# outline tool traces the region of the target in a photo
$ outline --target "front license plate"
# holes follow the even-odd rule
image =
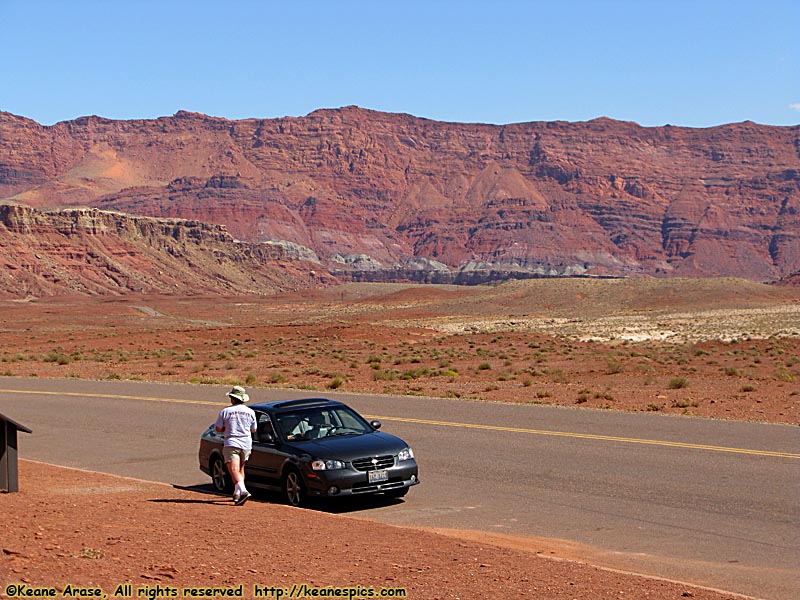
[[[377,470],[368,472],[368,482],[371,483],[386,481],[388,480],[388,470]]]

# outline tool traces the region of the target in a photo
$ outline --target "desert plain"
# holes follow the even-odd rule
[[[270,296],[102,296],[0,301],[1,376],[153,381],[297,388],[319,395],[332,390],[383,394],[459,398],[467,402],[552,404],[576,409],[639,411],[707,418],[800,424],[800,290],[735,279],[542,279],[472,287],[355,283]],[[252,585],[267,582],[278,585],[402,587],[414,599],[529,598],[650,598],[736,598],[734,594],[594,567],[574,547],[545,540],[458,539],[433,532],[375,524],[352,515],[332,515],[256,501],[234,510],[228,501],[158,484],[22,461],[22,492],[0,496],[6,529],[0,544],[0,581],[55,587],[61,595],[67,582],[111,592],[120,581],[135,586],[245,586],[245,597],[253,597]],[[237,545],[224,525],[238,509],[263,545]]]
[[[0,376],[114,379],[297,388],[321,393],[327,390],[455,398],[475,401],[531,403],[614,410],[647,411],[705,417],[800,424],[800,289],[729,278],[713,279],[540,279],[477,287],[355,283],[270,296],[101,296],[2,301]]]

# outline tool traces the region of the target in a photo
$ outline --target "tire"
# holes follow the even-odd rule
[[[227,467],[224,462],[218,455],[211,459],[210,467],[212,482],[212,486],[217,493],[231,493],[233,489],[233,485]]]
[[[296,469],[292,468],[287,471],[283,478],[283,494],[285,502],[291,506],[298,507],[305,504],[306,498],[304,485],[301,474]]]
[[[408,492],[410,488],[405,487],[403,488],[390,490],[385,492],[385,496],[388,498],[400,498],[405,496]]]

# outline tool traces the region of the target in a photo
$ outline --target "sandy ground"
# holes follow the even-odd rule
[[[13,597],[14,587],[30,592],[53,586],[58,597],[81,597],[81,592],[66,587],[98,588],[108,597],[124,597],[125,589],[117,587],[129,582],[134,599],[161,591],[160,597],[186,597],[185,588],[242,588],[243,598],[257,597],[255,586],[273,590],[262,597],[277,597],[277,588],[301,598],[326,597],[319,590],[362,588],[353,598],[369,597],[369,591],[390,590],[415,600],[508,598],[673,600],[684,598],[719,600],[741,596],[594,567],[573,560],[548,558],[551,551],[534,546],[517,550],[488,542],[459,539],[423,530],[394,527],[320,511],[296,509],[266,501],[251,501],[237,508],[226,498],[160,484],[22,461],[20,467],[21,492],[0,495],[3,530],[0,546],[0,597]],[[211,589],[211,597],[222,597]]]
[[[480,289],[361,286],[268,298],[193,298],[175,297],[54,299],[34,302],[0,302],[0,375],[159,381],[294,388],[323,393],[327,390],[456,398],[494,402],[530,403],[800,424],[800,290],[738,289],[724,282],[717,288],[699,287],[706,282],[685,284],[687,289],[651,291],[640,281],[634,306],[617,282],[577,282],[574,290],[562,282],[529,283]],[[667,291],[679,299],[664,307]],[[733,297],[725,308],[724,293]]]
[[[353,285],[268,298],[143,297],[0,300],[0,376],[120,379],[257,386],[446,397],[495,402],[533,403],[799,424],[800,412],[800,291],[735,281],[523,281],[491,288]],[[592,567],[573,560],[569,544],[545,540],[455,538],[427,531],[391,527],[353,518],[256,501],[236,508],[226,499],[161,485],[22,462],[20,493],[0,495],[3,531],[0,535],[0,596],[8,598],[8,583],[56,587],[60,595],[66,585],[99,586],[111,598],[117,585],[130,581],[134,597],[145,597],[165,588],[243,586],[243,597],[255,597],[254,584],[290,589],[295,585],[405,589],[416,600],[471,598],[619,599],[732,598],[734,596]]]

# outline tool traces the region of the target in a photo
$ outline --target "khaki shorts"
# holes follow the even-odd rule
[[[228,446],[223,446],[223,456],[226,462],[231,462],[234,460],[246,462],[248,460],[251,453],[250,451],[234,447]]]

